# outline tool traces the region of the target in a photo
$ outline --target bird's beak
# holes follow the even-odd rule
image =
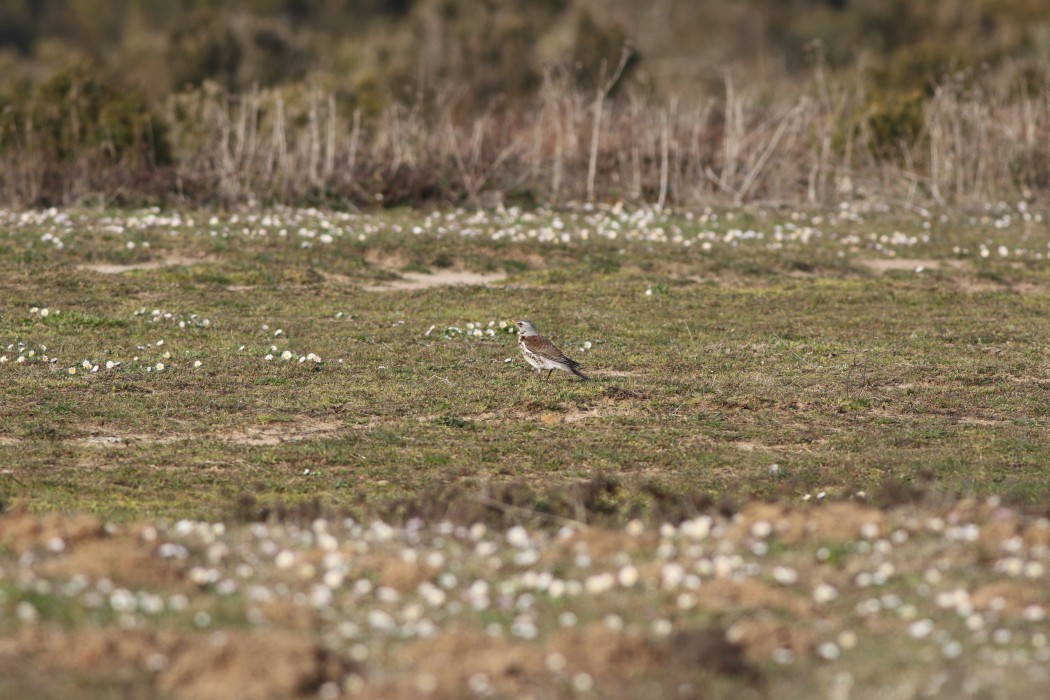
[[[516,319],[512,319],[512,323],[516,325],[520,322]]]

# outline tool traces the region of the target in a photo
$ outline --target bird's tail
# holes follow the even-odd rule
[[[570,371],[584,381],[589,381],[591,378],[580,371],[580,370],[573,366],[569,366]]]

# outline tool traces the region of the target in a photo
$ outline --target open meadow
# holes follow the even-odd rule
[[[461,698],[804,698],[1019,697],[1049,681],[1050,328],[1050,230],[1042,212],[1020,201],[944,211],[853,202],[825,212],[749,208],[678,211],[596,204],[548,208],[393,210],[358,213],[282,208],[258,211],[0,210],[0,696],[21,698]],[[536,375],[520,356],[512,319],[529,318],[594,379]]]

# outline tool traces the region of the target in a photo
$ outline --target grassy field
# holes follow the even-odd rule
[[[187,673],[219,662],[179,654],[217,626],[233,635],[231,654],[313,658],[309,677],[288,676],[285,696],[440,697],[564,697],[833,697],[961,697],[1018,697],[1045,657],[1047,528],[1039,516],[1050,494],[1047,223],[1022,203],[963,213],[853,206],[826,213],[754,210],[671,213],[606,206],[531,210],[344,213],[283,209],[260,213],[85,211],[0,212],[0,504],[14,512],[0,520],[0,660],[11,697],[119,696],[234,697],[184,681]],[[405,603],[434,606],[446,655],[482,659],[495,624],[514,663],[445,676],[426,637],[402,645]],[[540,378],[521,360],[509,321],[529,318],[595,379]],[[46,655],[64,644],[116,655],[141,672],[114,678]],[[265,624],[293,641],[239,637],[262,613],[240,565],[282,588]],[[540,570],[606,599],[566,602],[526,574]],[[121,629],[160,656],[117,651],[104,631]],[[141,596],[158,589],[189,601],[149,614]],[[474,606],[469,581],[493,576],[493,608]],[[24,655],[65,670],[41,691]],[[337,569],[337,604],[314,600],[325,572]],[[111,599],[113,585],[138,597],[129,622]],[[509,548],[493,571],[478,541]],[[76,584],[75,554],[88,581],[109,580],[108,591]],[[431,601],[463,594],[466,611]],[[743,588],[710,593],[716,581],[744,581]],[[161,541],[183,548],[177,557],[156,554]],[[118,552],[152,572],[129,574]],[[342,568],[328,565],[325,550],[346,554]],[[365,601],[391,618],[362,618]],[[241,697],[270,697],[269,690],[240,687]],[[872,595],[886,619],[862,611]],[[945,604],[935,593],[969,592]],[[83,596],[101,594],[103,614]],[[440,579],[450,561],[458,582]]]
[[[246,493],[264,505],[317,502],[371,514],[450,486],[475,491],[514,482],[543,491],[598,475],[700,498],[870,494],[891,483],[955,494],[1001,494],[1013,503],[1040,504],[1050,493],[1046,329],[1048,276],[1045,224],[1013,212],[950,219],[844,211],[832,216],[776,216],[743,212],[687,217],[597,209],[593,211],[342,215],[297,210],[250,215],[73,212],[5,217],[0,245],[0,372],[5,388],[0,420],[4,502],[26,501],[32,510],[77,509],[118,520],[160,516],[221,517]],[[589,383],[531,375],[504,323],[528,317],[596,377]],[[489,275],[484,286],[443,286],[444,276],[463,269]],[[611,507],[625,516],[644,515],[647,506],[626,489]]]

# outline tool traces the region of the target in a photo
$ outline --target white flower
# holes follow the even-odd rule
[[[816,586],[813,592],[813,600],[819,604],[825,603],[835,599],[838,597],[838,592],[834,587],[828,584],[821,583]]]
[[[912,623],[908,628],[908,634],[913,638],[918,639],[922,639],[928,636],[934,629],[934,622],[927,618]]]
[[[203,363],[199,360],[196,360],[193,365],[194,368],[199,368],[202,364]]]
[[[285,350],[281,355],[282,360],[287,360],[291,359],[292,355],[291,351],[287,350]]]
[[[68,369],[68,373],[71,375],[75,375],[76,373],[76,369],[75,367],[71,367]]]
[[[45,307],[45,308],[40,309],[40,316],[43,317],[47,317],[51,314],[50,313],[49,309]]]
[[[115,361],[110,360],[108,361],[107,361],[105,365],[106,369],[113,369],[116,365]]]
[[[165,367],[163,363],[158,362],[156,365],[156,370],[159,371],[163,371]]]
[[[581,672],[573,675],[572,682],[573,689],[581,693],[588,693],[594,686],[593,678],[585,672]]]
[[[272,360],[274,356],[271,354],[267,354],[264,358],[264,360],[268,361]]]
[[[796,570],[790,567],[784,566],[777,566],[773,572],[774,579],[779,583],[786,586],[794,584],[798,579],[798,575]]]
[[[632,587],[639,581],[639,572],[636,566],[630,565],[626,565],[620,569],[617,577],[619,584],[624,587]]]
[[[840,649],[834,642],[822,642],[817,649],[817,654],[824,659],[830,661],[838,659],[840,655]]]
[[[508,543],[517,548],[523,548],[528,546],[530,542],[530,538],[527,530],[523,527],[519,525],[515,525],[507,531],[506,536]]]

